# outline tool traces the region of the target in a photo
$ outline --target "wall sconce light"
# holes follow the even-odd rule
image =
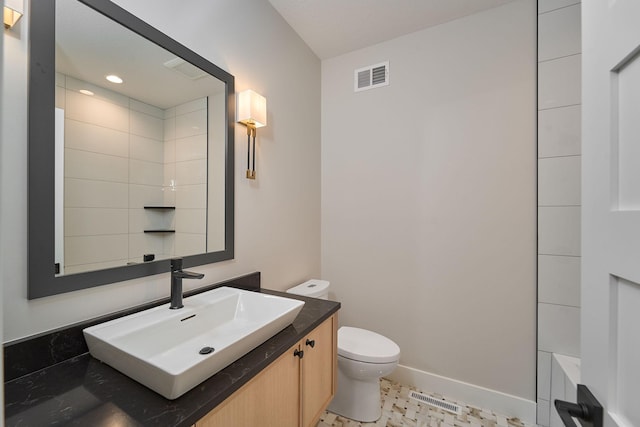
[[[24,12],[24,0],[5,0],[3,10],[3,15],[4,27],[7,29],[12,28],[18,21],[22,16]]]
[[[251,179],[255,179],[256,175],[255,166],[255,149],[256,129],[267,125],[266,98],[251,90],[246,90],[237,94],[237,122],[244,124],[247,128],[247,139],[248,143],[247,150],[247,167],[246,178]],[[251,150],[251,138],[253,138],[253,147]],[[252,165],[250,170],[250,162],[252,156]]]

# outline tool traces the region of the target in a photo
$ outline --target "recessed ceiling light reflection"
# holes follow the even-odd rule
[[[106,78],[109,81],[113,83],[119,84],[123,83],[123,79],[116,75],[107,75]]]
[[[81,93],[89,96],[93,96],[94,94],[93,92],[89,90],[82,89],[78,91]]]

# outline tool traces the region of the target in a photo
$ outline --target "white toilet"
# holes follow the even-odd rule
[[[381,415],[381,401],[379,380],[383,376],[390,374],[397,366],[400,355],[400,349],[393,341],[377,333],[363,329],[344,326],[338,329],[338,378],[336,395],[328,407],[329,411],[350,419],[363,422],[372,422],[378,420]],[[328,297],[329,285],[328,281],[313,279],[287,290],[288,293],[325,299]]]

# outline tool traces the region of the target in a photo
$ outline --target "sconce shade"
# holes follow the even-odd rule
[[[266,98],[251,90],[246,90],[237,94],[237,122],[256,128],[266,126],[267,121]]]
[[[5,28],[10,28],[14,26],[22,16],[24,12],[24,0],[5,0],[3,10],[3,19]]]

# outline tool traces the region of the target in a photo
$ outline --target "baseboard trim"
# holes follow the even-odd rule
[[[536,402],[493,390],[445,377],[423,371],[399,364],[396,369],[388,378],[398,383],[415,387],[423,391],[437,393],[448,398],[485,409],[489,409],[509,417],[516,417],[528,424],[536,425]]]

